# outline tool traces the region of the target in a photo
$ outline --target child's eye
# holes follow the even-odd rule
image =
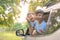
[[[42,15],[37,15],[40,16]]]

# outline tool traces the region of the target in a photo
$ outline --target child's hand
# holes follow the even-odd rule
[[[43,33],[45,31],[41,29],[40,28],[40,32]]]
[[[36,33],[36,30],[33,30],[32,35],[33,37]]]
[[[30,20],[29,17],[25,18],[29,21]]]

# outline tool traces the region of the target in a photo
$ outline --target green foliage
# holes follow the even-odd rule
[[[11,30],[18,30],[22,28],[22,24],[20,23],[16,23],[13,25]]]
[[[34,11],[35,12],[36,7],[39,6],[43,7],[49,0],[42,0],[43,1],[39,2],[41,0],[35,0],[37,1],[30,1],[29,11]]]
[[[2,8],[0,5],[0,14],[3,14],[4,12],[3,6]]]
[[[49,29],[49,33],[53,33],[54,32],[60,28],[60,23],[58,23],[57,26],[53,26],[51,29],[50,31]]]
[[[23,26],[22,24],[23,28],[21,28],[25,31],[23,32],[26,33],[28,26],[29,28],[29,23],[27,22],[25,22]]]
[[[18,7],[19,1],[20,0],[0,0],[0,25],[4,25],[10,27],[13,25],[14,22],[13,15],[14,17],[19,15],[20,13],[20,12],[16,6],[15,7],[14,2]],[[5,12],[8,7],[11,7],[12,11],[8,10],[9,11],[10,11],[7,15]]]
[[[26,31],[29,26],[29,25],[26,21],[26,24],[25,22],[23,26],[21,23],[15,23],[11,28],[12,31],[14,31],[22,29],[24,30],[24,33],[26,33]]]
[[[16,4],[17,5],[19,6],[20,0],[13,0]]]

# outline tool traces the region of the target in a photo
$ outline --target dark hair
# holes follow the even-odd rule
[[[36,14],[40,14],[38,13],[44,14],[44,11],[40,9],[36,11]]]
[[[44,15],[48,15],[50,12],[49,10],[48,12],[44,12]]]

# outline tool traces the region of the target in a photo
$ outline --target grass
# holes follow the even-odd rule
[[[0,40],[22,40],[21,37],[16,36],[15,33],[16,32],[0,32]]]

